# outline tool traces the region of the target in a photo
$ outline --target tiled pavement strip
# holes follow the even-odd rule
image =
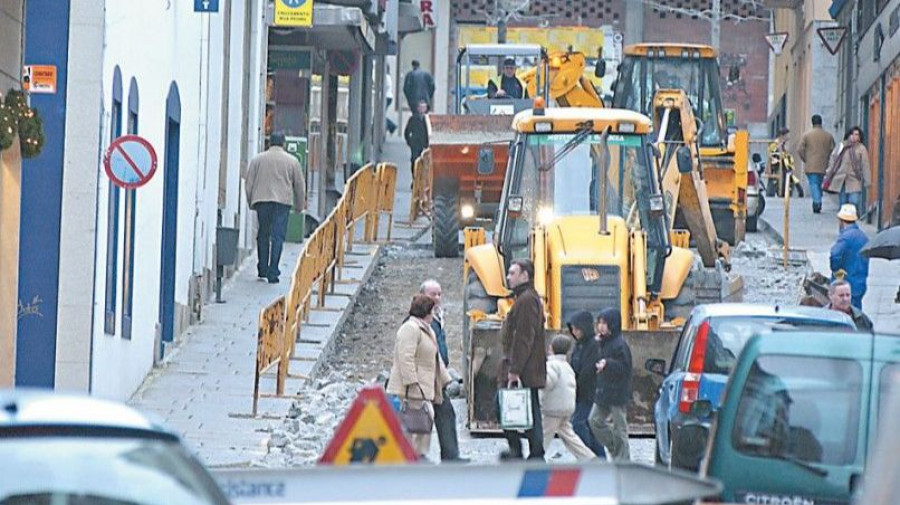
[[[838,220],[836,216],[839,208],[836,196],[825,194],[822,211],[819,215],[812,212],[810,198],[792,198],[790,203],[788,243],[790,249],[803,249],[808,257],[810,270],[815,271],[827,276],[831,273],[829,263],[830,250],[838,235]],[[900,260],[890,261],[882,259],[871,259],[867,291],[863,301],[863,310],[874,321],[876,331],[892,333],[900,333],[900,305],[894,302],[900,280]],[[759,224],[761,231],[767,233],[779,243],[783,243],[784,205],[783,198],[767,198],[765,209]],[[860,221],[861,228],[871,240],[877,233],[877,227]]]
[[[153,369],[129,403],[140,410],[154,415],[179,434],[205,465],[213,467],[242,466],[265,454],[268,435],[264,430],[275,420],[286,416],[292,398],[260,398],[258,418],[251,417],[257,326],[260,308],[289,290],[288,275],[292,272],[301,248],[301,244],[286,244],[281,261],[282,283],[273,286],[255,279],[255,253],[245,260],[238,271],[223,287],[223,304],[210,303],[203,306],[202,322],[188,328],[160,365]],[[313,311],[309,323],[303,326],[290,368],[291,376],[308,376],[321,360],[327,359],[334,337],[338,334],[361,287],[372,272],[381,246],[357,243],[346,259],[349,263],[343,272],[344,283],[336,285],[335,294],[326,296],[326,310]],[[412,241],[422,234],[428,221],[420,219],[413,228],[407,224],[410,198],[410,175],[407,149],[400,139],[390,138],[385,147],[385,161],[398,163],[398,169],[392,238],[394,242]],[[273,371],[263,376],[260,386],[261,393],[275,393],[275,375]],[[285,391],[288,395],[299,387],[304,379],[288,377]],[[386,219],[381,219],[380,241],[386,237]],[[310,208],[315,208],[315,201],[310,201]]]

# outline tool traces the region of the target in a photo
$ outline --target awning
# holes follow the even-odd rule
[[[418,5],[408,2],[399,1],[398,26],[398,30],[399,34],[403,34],[421,31],[424,29],[421,18],[421,11]]]
[[[312,27],[279,27],[274,25],[274,6],[270,4],[267,13],[268,25],[272,28],[271,33],[275,43],[281,45],[293,45],[313,47],[317,49],[332,50],[358,50],[368,54],[374,51],[376,36],[360,8],[317,3],[314,6]]]
[[[834,0],[831,5],[829,9],[829,13],[833,19],[837,19],[840,12],[843,8],[847,1],[848,0]]]

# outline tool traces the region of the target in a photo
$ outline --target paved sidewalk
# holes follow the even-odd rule
[[[161,364],[152,371],[130,401],[131,405],[158,418],[179,434],[205,465],[212,467],[244,466],[267,453],[268,425],[287,415],[292,398],[260,398],[258,417],[251,417],[258,317],[261,308],[289,290],[287,279],[296,264],[301,244],[286,244],[281,262],[282,284],[272,285],[256,280],[255,254],[248,258],[223,288],[224,304],[210,303],[204,306],[202,322],[187,329]],[[357,241],[344,269],[342,283],[336,286],[335,294],[326,296],[326,308],[313,313],[308,324],[303,327],[290,368],[285,393],[289,396],[328,359],[335,335],[340,331],[358,294],[372,272],[381,249],[379,245],[365,245]],[[412,226],[397,223],[407,221],[410,201],[410,174],[407,147],[394,136],[386,144],[385,159],[399,163],[392,240],[396,242],[411,242],[420,238],[427,229],[427,221],[421,219]],[[275,393],[275,371],[261,378],[261,393]],[[386,237],[386,220],[382,218],[379,239]]]
[[[789,230],[789,248],[805,249],[810,263],[810,268],[827,276],[831,273],[829,263],[830,250],[838,235],[839,228],[836,215],[839,207],[836,195],[826,194],[823,201],[823,208],[821,214],[812,213],[810,198],[794,198],[790,199]],[[894,302],[900,280],[900,261],[889,261],[882,259],[871,259],[867,291],[863,301],[863,310],[874,321],[876,330],[900,334],[900,305]],[[781,198],[766,198],[766,207],[760,223],[760,229],[768,233],[783,244],[784,204]],[[872,239],[877,232],[877,228],[860,220],[860,227]]]

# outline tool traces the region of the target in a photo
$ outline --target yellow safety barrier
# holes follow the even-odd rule
[[[432,205],[432,170],[433,168],[431,148],[425,150],[415,162],[413,174],[413,184],[410,208],[409,223],[412,224],[420,216],[425,216],[430,218]]]
[[[256,416],[260,394],[259,387],[261,375],[267,371],[273,366],[278,365],[278,376],[275,394],[279,396],[284,394],[284,386],[288,361],[284,359],[283,352],[284,347],[285,305],[285,297],[281,296],[260,311],[257,342],[256,366],[254,384],[254,391],[252,409],[252,415]]]
[[[275,396],[283,396],[285,383],[289,373],[289,365],[304,322],[308,322],[311,311],[324,309],[327,293],[334,292],[334,285],[341,276],[345,263],[345,252],[351,252],[358,222],[365,221],[365,228],[362,239],[365,243],[377,241],[380,214],[388,214],[387,238],[390,238],[397,170],[395,165],[384,163],[374,167],[370,164],[360,169],[346,182],[344,193],[330,213],[305,241],[290,279],[290,285],[287,295],[281,297],[261,311],[258,332],[256,379],[254,383],[253,412],[255,417],[259,396],[268,396],[259,394],[259,376],[278,363],[278,380]]]

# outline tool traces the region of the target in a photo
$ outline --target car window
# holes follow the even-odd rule
[[[900,363],[887,364],[882,368],[879,381],[879,400],[878,404],[879,422],[879,427],[881,424],[880,414],[890,404],[891,398],[900,399]]]
[[[8,505],[30,503],[60,505],[72,505],[85,503],[142,505],[169,504],[226,504],[227,502],[208,473],[176,442],[154,439],[110,438],[32,437],[28,438],[0,438],[0,454],[3,454],[0,476],[0,505]]]
[[[734,317],[720,317],[710,318],[710,328],[707,338],[707,347],[704,358],[704,373],[730,374],[740,353],[748,340],[754,335],[775,330],[784,331],[808,329],[812,327],[821,328],[832,328],[841,324],[805,318],[792,318],[780,316],[757,316],[751,317],[738,316]]]
[[[761,457],[793,458],[808,462],[836,465],[850,464],[855,460],[862,384],[862,368],[858,362],[851,360],[796,356],[762,355],[752,364],[742,391],[732,435],[732,443],[739,452]]]

